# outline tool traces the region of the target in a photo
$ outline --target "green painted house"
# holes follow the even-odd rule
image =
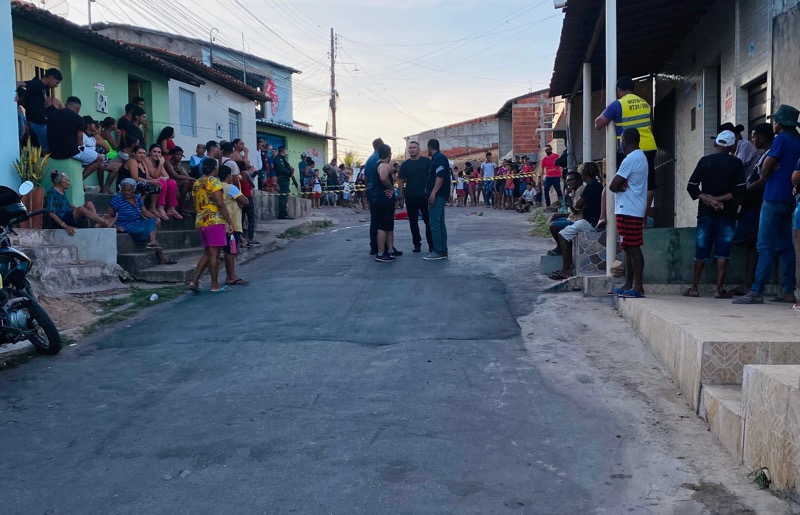
[[[265,138],[266,142],[276,149],[280,146],[286,146],[288,162],[295,168],[295,175],[299,178],[297,167],[302,155],[311,156],[315,163],[315,167],[321,169],[328,161],[328,143],[332,137],[312,132],[302,127],[277,123],[260,119],[256,125],[258,138]]]
[[[116,119],[124,114],[124,106],[135,96],[143,96],[150,126],[146,137],[148,142],[154,142],[160,129],[169,124],[169,104],[168,81],[172,78],[195,85],[203,84],[197,77],[153,57],[141,50],[109,38],[25,2],[13,0],[11,4],[16,80],[28,80],[37,75],[41,76],[47,68],[56,67],[62,72],[64,80],[52,95],[64,101],[68,96],[76,96],[82,100],[81,114],[100,119],[110,116]]]

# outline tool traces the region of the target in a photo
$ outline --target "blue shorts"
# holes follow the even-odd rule
[[[715,253],[714,257],[718,259],[729,259],[731,252],[731,244],[735,233],[736,225],[735,219],[724,216],[705,215],[698,217],[696,232],[696,244],[695,261],[703,261],[711,257],[712,245]]]
[[[799,203],[795,209],[793,219],[793,229],[796,230],[800,230],[800,205]]]
[[[572,220],[571,222],[567,217],[561,217],[551,221],[550,226],[553,227],[558,228],[559,230],[564,228],[573,224]]]
[[[505,194],[508,196],[514,196],[514,189],[507,189],[509,188],[505,189]]]

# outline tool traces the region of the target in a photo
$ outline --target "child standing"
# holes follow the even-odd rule
[[[345,180],[342,185],[343,189],[343,203],[344,207],[350,207],[350,191],[351,187],[350,183],[346,180]]]
[[[312,197],[312,208],[320,209],[320,201],[322,192],[321,183],[319,176],[319,173],[316,169],[313,176]]]
[[[466,192],[464,188],[465,184],[464,179],[464,172],[460,171],[459,170],[458,174],[456,190],[457,200],[457,207],[464,207],[466,204]]]

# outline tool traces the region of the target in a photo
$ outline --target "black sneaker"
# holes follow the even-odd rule
[[[417,253],[421,252],[421,245],[415,245],[412,251],[412,252]]]
[[[378,254],[378,251],[376,250],[370,250],[369,255],[372,255],[373,256]]]
[[[403,254],[403,252],[398,250],[395,248],[393,248],[391,252],[389,254],[390,256],[395,257],[402,256]]]
[[[388,254],[384,253],[385,254],[380,254],[375,256],[375,261],[378,262],[386,263],[390,263],[395,261],[394,257]]]

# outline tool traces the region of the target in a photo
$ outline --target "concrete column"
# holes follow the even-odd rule
[[[5,145],[0,145],[0,185],[5,185],[16,189],[20,182],[18,176],[12,167],[14,160],[19,159],[19,150],[18,145],[12,143],[18,139],[17,113],[12,92],[16,89],[15,84],[15,74],[11,11],[11,3],[0,2],[0,57],[0,77],[6,77],[0,80],[0,134],[14,136],[7,139]]]
[[[606,0],[605,4],[606,48],[606,105],[616,100],[617,62],[617,0]],[[607,218],[606,233],[606,275],[611,277],[611,266],[616,257],[617,231],[614,210],[615,205],[613,192],[607,190],[606,213]],[[612,120],[606,128],[606,155],[607,185],[611,183],[617,169],[616,156],[617,144],[615,124]]]
[[[582,138],[582,161],[587,162],[591,160],[591,146],[593,123],[591,116],[591,63],[587,62],[583,64],[583,94],[582,98],[583,120],[582,127],[583,131]]]

